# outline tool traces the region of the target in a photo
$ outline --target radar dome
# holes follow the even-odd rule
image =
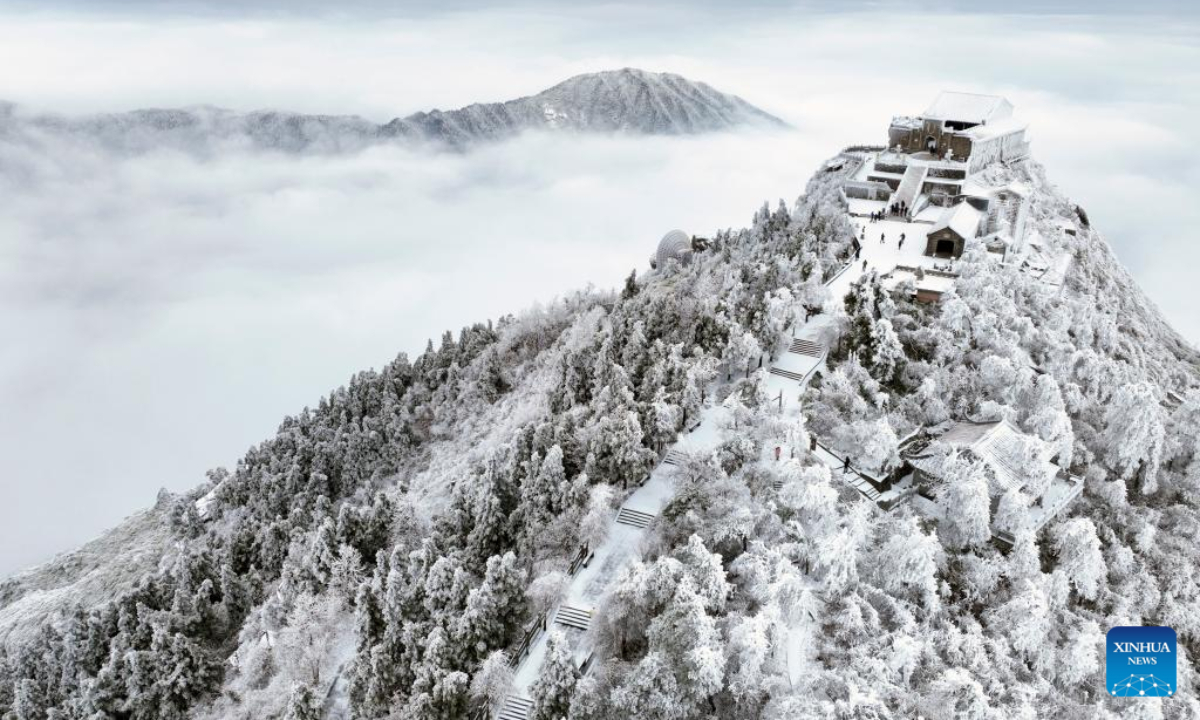
[[[692,252],[692,242],[690,236],[682,230],[675,229],[664,235],[657,248],[655,259],[655,266],[659,269],[665,268],[667,261],[673,259],[682,264],[686,264],[690,261]]]

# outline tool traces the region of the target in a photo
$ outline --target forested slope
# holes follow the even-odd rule
[[[28,640],[5,647],[0,706],[12,718],[461,718],[503,689],[503,653],[556,588],[579,542],[598,533],[618,500],[707,402],[731,402],[737,418],[714,457],[689,469],[641,561],[618,578],[600,617],[602,646],[588,676],[551,663],[553,681],[536,686],[536,719],[829,717],[884,718],[1102,717],[1126,709],[1104,695],[1100,659],[1104,629],[1115,624],[1172,624],[1180,634],[1181,693],[1160,707],[1167,717],[1196,716],[1194,658],[1200,634],[1197,569],[1200,409],[1194,352],[1165,325],[1095,233],[1032,165],[1007,171],[1035,188],[1034,224],[1074,256],[1074,267],[1061,293],[969,247],[955,292],[936,305],[920,305],[868,274],[846,300],[827,306],[841,341],[831,368],[806,395],[807,423],[782,428],[753,364],[789,324],[796,299],[819,305],[825,280],[848,258],[853,233],[838,194],[842,172],[819,172],[794,207],[759,210],[748,229],[718,234],[690,266],[629,279],[619,292],[582,292],[537,310],[449,334],[413,361],[401,356],[378,371],[365,372],[282,424],[277,434],[172,506],[172,560],[111,600],[63,613]],[[1087,477],[1084,497],[1037,535],[1021,535],[1013,549],[997,547],[972,515],[936,523],[904,506],[888,514],[848,489],[803,450],[787,462],[766,461],[762,450],[782,437],[871,438],[855,446],[883,464],[895,461],[895,438],[916,426],[964,418],[1007,418],[1060,451],[1061,462]],[[810,655],[800,678],[789,671],[789,638],[800,623]],[[979,480],[966,465],[941,503],[971,501]],[[202,518],[194,501],[212,491]],[[1077,235],[1050,232],[1065,221]],[[1163,404],[1170,389],[1183,401]]]

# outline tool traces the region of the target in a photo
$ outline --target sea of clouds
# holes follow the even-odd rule
[[[377,367],[402,351],[415,354],[444,330],[510,313],[586,285],[615,286],[635,267],[642,271],[659,237],[674,226],[699,234],[744,225],[763,201],[794,200],[817,165],[845,144],[882,141],[891,114],[917,112],[942,88],[1003,93],[1030,124],[1035,154],[1064,189],[1080,201],[1170,320],[1192,341],[1200,338],[1190,290],[1200,252],[1192,240],[1200,213],[1190,194],[1200,176],[1200,155],[1189,120],[1200,112],[1200,51],[1186,21],[1148,18],[777,12],[694,21],[681,28],[651,9],[625,9],[623,14],[463,10],[403,20],[189,17],[20,13],[0,17],[0,96],[27,110],[79,113],[198,104],[362,115],[377,122],[432,106],[445,108],[533,93],[577,72],[628,66],[676,72],[737,94],[793,123],[793,130],[670,139],[532,134],[459,154],[385,144],[350,153],[188,152],[173,149],[121,156],[79,137],[36,144],[0,138],[0,334],[0,455],[6,459],[0,520],[0,574],[79,543],[151,500],[158,487],[185,490],[271,433],[279,421],[366,367]]]

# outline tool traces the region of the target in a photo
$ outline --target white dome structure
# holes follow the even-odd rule
[[[691,237],[682,230],[676,229],[665,234],[659,243],[654,260],[655,269],[664,269],[668,260],[673,259],[682,264],[686,264],[690,261],[692,253],[692,244]]]

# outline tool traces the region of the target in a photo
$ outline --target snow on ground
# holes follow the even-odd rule
[[[860,268],[862,259],[868,260],[870,266],[882,274],[890,271],[898,265],[913,267],[922,266],[928,269],[936,269],[952,264],[950,260],[925,256],[926,237],[931,228],[929,224],[921,222],[908,222],[896,217],[873,222],[866,218],[850,218],[859,233],[859,241],[862,245],[862,256],[859,262]],[[900,235],[904,235],[904,247],[899,248]]]
[[[806,607],[793,622],[789,624],[786,644],[787,672],[791,685],[794,689],[816,665],[815,618]],[[815,598],[820,585],[807,576],[802,576],[803,583],[812,593]]]

